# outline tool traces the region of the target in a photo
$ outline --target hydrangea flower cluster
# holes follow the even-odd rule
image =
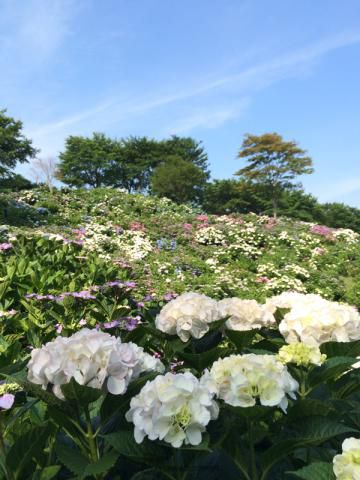
[[[244,300],[234,297],[235,298],[224,299],[218,302],[218,306],[221,318],[230,317],[226,323],[226,329],[242,331],[256,329],[273,326],[276,322],[272,312],[266,309],[265,307],[254,300]]]
[[[221,399],[230,405],[238,407],[250,407],[255,406],[258,400],[262,406],[279,406],[285,413],[288,403],[287,395],[294,399],[296,391],[298,390],[298,383],[289,373],[286,367],[272,355],[266,355],[247,354],[243,355],[233,355],[217,361],[212,365],[211,369],[204,374],[201,381],[205,385]]]
[[[143,371],[163,371],[164,367],[159,360],[144,352],[142,348],[132,343],[121,343],[120,339],[103,332],[84,328],[68,338],[59,336],[53,341],[46,344],[41,348],[32,350],[31,359],[28,365],[28,379],[33,383],[40,385],[45,389],[51,384],[54,394],[59,398],[64,398],[60,387],[74,378],[78,384],[100,389],[104,384],[109,392],[116,395],[125,393],[129,382],[138,377]]]
[[[210,421],[218,417],[219,408],[213,397],[212,393],[190,372],[175,374],[170,372],[162,376],[158,376],[152,381],[148,381],[137,396],[133,397],[130,404],[130,409],[126,415],[127,421],[135,423],[134,436],[137,443],[141,443],[146,435],[151,440],[159,439],[171,444],[175,448],[181,447],[183,443],[193,445],[199,445],[202,440],[202,434]]]
[[[352,437],[344,440],[342,447],[342,454],[336,455],[333,459],[333,470],[335,474],[337,480],[360,480],[360,439]]]
[[[302,342],[309,345],[320,345],[325,342],[333,341],[342,342],[347,342],[360,339],[360,314],[354,307],[336,302],[332,302],[321,297],[315,294],[304,295],[299,293],[286,292],[278,296],[271,298],[266,305],[281,308],[289,308],[290,310],[279,324],[279,330],[285,339],[287,343],[293,343]]]
[[[325,354],[321,354],[319,347],[314,345],[307,345],[303,343],[293,343],[293,344],[282,346],[278,353],[278,358],[283,364],[289,363],[293,363],[298,366],[308,367],[311,365],[315,365],[320,366],[325,361],[327,357]]]
[[[183,342],[188,341],[190,337],[199,338],[203,337],[209,330],[211,323],[220,319],[221,317],[218,307],[218,303],[205,295],[192,292],[188,292],[181,295],[164,306],[161,311],[157,316],[155,322],[156,327],[163,332],[172,335],[177,334]]]

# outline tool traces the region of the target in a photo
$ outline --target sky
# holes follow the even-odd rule
[[[115,138],[137,135],[160,139],[173,135],[190,136],[202,141],[209,157],[212,178],[229,178],[245,164],[236,157],[245,133],[279,132],[286,140],[295,140],[313,158],[315,173],[301,178],[306,191],[313,194],[323,202],[334,201],[360,207],[360,0],[354,0],[160,0],[0,0],[0,108],[6,108],[9,115],[23,121],[25,133],[41,151],[39,155],[56,157],[63,150],[65,138],[70,135],[90,136],[94,130]],[[21,166],[19,171],[31,178],[31,168]]]

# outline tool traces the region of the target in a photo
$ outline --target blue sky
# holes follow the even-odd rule
[[[360,0],[180,0],[0,0],[0,108],[7,108],[9,114],[23,120],[25,130],[44,156],[56,156],[62,149],[67,135],[89,135],[94,131],[104,132],[110,136],[145,135],[161,139],[171,134],[188,135],[203,141],[209,156],[213,178],[228,178],[243,165],[236,155],[245,133],[279,132],[287,139],[295,139],[313,157],[316,173],[303,179],[304,187],[323,201],[341,201],[360,208]],[[21,167],[21,172],[26,173],[30,169]]]

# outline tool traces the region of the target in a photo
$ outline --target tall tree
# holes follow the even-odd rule
[[[121,171],[118,175],[113,175],[121,180],[121,185],[130,192],[145,192],[149,187],[151,174],[160,161],[161,155],[160,145],[158,141],[144,137],[134,137],[132,136],[121,140],[122,162],[118,166]]]
[[[6,110],[0,110],[0,176],[5,177],[11,174],[11,170],[15,167],[17,163],[24,163],[35,157],[38,151],[32,145],[32,140],[26,138],[22,132],[23,126],[22,122],[6,115]]]
[[[112,175],[114,167],[120,161],[121,155],[119,142],[111,139],[100,133],[94,133],[91,138],[79,136],[69,136],[66,140],[65,148],[64,152],[60,153],[58,167],[56,177],[63,182],[71,186],[80,187],[84,186],[97,187],[113,184],[115,180]]]
[[[300,184],[294,184],[294,179],[299,175],[313,173],[312,163],[312,159],[306,155],[306,151],[300,148],[295,141],[285,141],[282,136],[276,133],[266,133],[259,136],[250,134],[246,134],[240,150],[238,154],[238,158],[245,158],[248,164],[234,174],[238,175],[247,180],[261,185],[267,189],[273,208],[273,214],[276,218],[278,207],[279,199],[284,189],[291,189]]]
[[[180,157],[175,156],[171,156],[167,158],[155,169],[151,178],[151,190],[154,194],[162,197],[166,197],[178,203],[182,203],[191,202],[196,204],[200,202],[206,182],[206,175],[201,168],[188,161],[184,160]]]
[[[171,156],[176,156],[184,160],[192,163],[201,169],[206,174],[207,180],[210,176],[208,161],[208,156],[203,146],[201,141],[198,141],[190,137],[181,137],[174,135],[169,138],[160,142],[161,153],[163,158]]]

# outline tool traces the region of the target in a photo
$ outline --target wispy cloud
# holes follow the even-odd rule
[[[324,39],[305,47],[275,57],[269,60],[249,67],[239,72],[226,75],[213,75],[205,78],[192,80],[190,88],[178,88],[163,94],[149,93],[146,97],[132,93],[125,101],[123,96],[115,95],[100,102],[93,107],[70,115],[54,122],[43,125],[33,125],[28,133],[33,137],[37,145],[44,150],[44,143],[46,154],[52,154],[56,153],[50,151],[52,143],[58,149],[60,136],[62,139],[71,132],[74,126],[79,130],[88,131],[89,127],[96,121],[97,129],[101,129],[110,124],[118,124],[133,118],[139,118],[157,109],[163,108],[171,105],[173,109],[171,113],[174,124],[169,128],[174,129],[173,133],[187,132],[199,127],[206,128],[214,128],[223,124],[227,121],[241,115],[254,94],[258,91],[286,78],[292,78],[302,72],[304,67],[312,66],[324,56],[335,50],[360,43],[360,32],[347,32]],[[204,103],[196,109],[190,110],[189,114],[179,116],[174,105],[185,105],[187,100]],[[227,94],[236,99],[235,106],[227,107],[220,94]],[[212,102],[213,108],[207,107],[209,98],[216,99]],[[181,78],[182,84],[190,83]],[[169,129],[160,125],[159,130]]]
[[[1,11],[0,26],[0,64],[8,63],[20,67],[35,67],[50,58],[62,44],[65,39],[71,34],[71,22],[79,8],[79,3],[74,0],[53,0],[49,1],[37,0],[29,0],[22,2],[11,0],[0,0]]]
[[[196,109],[178,119],[174,124],[169,126],[164,129],[164,135],[179,134],[188,133],[195,129],[211,129],[220,127],[225,123],[242,115],[248,107],[250,103],[250,99],[245,97],[236,103],[230,106],[218,106],[207,108]]]

